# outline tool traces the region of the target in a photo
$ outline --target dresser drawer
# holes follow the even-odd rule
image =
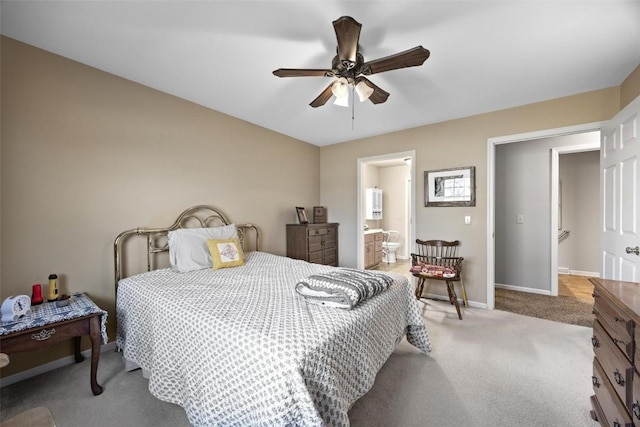
[[[382,242],[383,238],[383,234],[381,233],[374,233],[374,241],[378,241]]]
[[[634,369],[630,362],[614,344],[599,322],[595,321],[593,328],[593,337],[592,341],[595,355],[604,371],[612,386],[616,391],[620,399],[629,409],[631,405],[631,385],[633,378]]]
[[[619,310],[613,305],[603,296],[596,291],[594,294],[594,313],[597,321],[599,321],[613,341],[624,353],[629,360],[633,362],[634,354],[634,346],[633,342],[634,332],[634,322],[625,314]]]
[[[53,326],[44,326],[14,333],[3,337],[1,347],[3,352],[10,354],[14,352],[32,351],[40,349],[74,337],[90,334],[90,318],[96,315],[91,315],[83,318],[74,319],[57,323]]]
[[[324,253],[324,263],[325,265],[329,265],[336,266],[337,264],[336,254],[335,250],[325,250]]]
[[[309,253],[313,252],[317,252],[322,250],[322,236],[317,235],[315,236],[310,236],[308,239],[308,251]]]
[[[309,258],[308,262],[312,263],[321,264],[323,263],[323,255],[322,251],[318,251],[314,252],[309,252],[308,256]]]
[[[636,373],[634,374],[631,408],[631,415],[632,419],[636,425],[640,425],[640,376]]]
[[[635,347],[636,347],[638,342],[640,342],[640,328],[634,328],[634,337],[635,335],[634,342],[634,347],[633,351],[634,357],[633,362],[634,360],[634,366],[639,367],[640,367],[640,351],[636,351]]]
[[[323,236],[324,245],[325,249],[334,248],[336,247],[336,243],[337,241],[336,237],[334,233],[333,233]]]
[[[313,227],[315,228],[310,228],[307,230],[308,236],[316,236],[331,235],[335,235],[336,233],[336,228],[334,227],[316,227],[318,228]]]
[[[598,361],[594,358],[593,367],[593,375],[592,379],[594,392],[601,410],[605,418],[604,420],[599,420],[602,426],[619,427],[633,427],[633,424],[625,406],[617,397],[617,393],[612,390],[612,386]]]

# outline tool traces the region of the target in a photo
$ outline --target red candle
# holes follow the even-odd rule
[[[41,284],[34,284],[32,288],[31,305],[37,305],[42,303],[43,301]]]

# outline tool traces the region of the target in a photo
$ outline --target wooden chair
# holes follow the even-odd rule
[[[463,258],[457,255],[459,245],[459,241],[428,240],[424,241],[417,238],[416,243],[417,253],[411,253],[411,261],[412,265],[411,270],[413,276],[418,278],[415,294],[419,300],[422,296],[426,280],[440,280],[446,283],[450,302],[455,306],[459,319],[462,320],[462,316],[458,300],[454,286],[454,282],[460,282],[461,286],[463,300],[465,307],[468,307],[467,297],[462,276],[462,264]]]

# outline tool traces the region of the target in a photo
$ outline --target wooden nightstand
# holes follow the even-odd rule
[[[16,353],[40,350],[67,339],[73,338],[75,347],[75,359],[77,363],[85,360],[80,351],[80,336],[89,335],[91,340],[91,374],[90,379],[91,389],[94,395],[102,394],[103,387],[99,385],[96,379],[101,343],[107,344],[106,325],[107,312],[101,309],[85,294],[76,294],[71,297],[68,306],[57,307],[55,302],[49,302],[31,307],[31,313],[16,321],[0,321],[0,348],[3,353],[10,356]]]

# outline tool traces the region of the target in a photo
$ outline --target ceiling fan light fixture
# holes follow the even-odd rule
[[[332,84],[332,92],[335,97],[339,99],[348,97],[348,82],[346,78],[342,77],[338,79]]]
[[[360,102],[363,102],[369,99],[369,97],[373,94],[374,90],[374,89],[367,85],[364,80],[360,80],[355,86],[355,90],[359,96]]]
[[[347,96],[340,97],[336,97],[334,104],[335,105],[343,107],[348,107],[349,105],[348,98],[349,100],[348,93],[347,91]]]
[[[353,18],[348,16],[343,16],[332,22],[334,28],[337,44],[336,53],[331,62],[331,68],[317,69],[298,69],[280,68],[272,72],[276,77],[296,77],[313,76],[334,78],[333,80],[309,105],[315,108],[326,104],[333,95],[338,99],[334,104],[348,106],[349,91],[353,92],[353,107],[355,103],[355,92],[357,91],[361,102],[368,100],[377,105],[387,101],[389,94],[369,80],[365,76],[404,68],[422,66],[431,53],[421,45],[410,49],[377,59],[365,61],[364,57],[360,51],[359,41],[362,25]]]

